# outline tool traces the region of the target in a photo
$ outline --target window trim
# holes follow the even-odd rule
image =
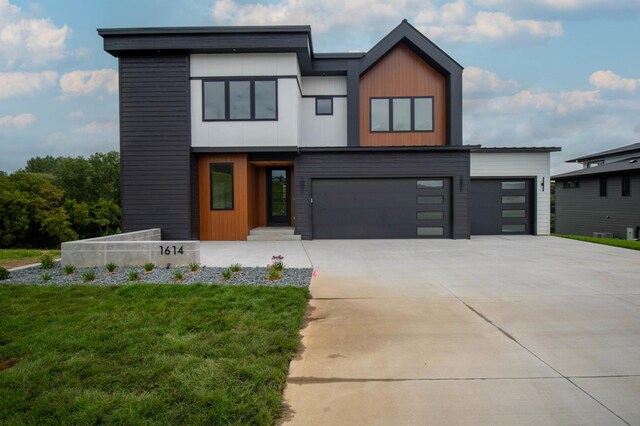
[[[318,116],[332,116],[334,112],[333,105],[333,97],[331,96],[316,96],[315,99],[315,115]],[[318,110],[318,100],[329,100],[330,102],[330,112],[328,113],[319,113]]]
[[[209,179],[210,191],[210,211],[231,211],[235,210],[235,177],[234,162],[210,162],[210,174]],[[214,208],[213,201],[214,200],[213,187],[212,182],[213,184],[213,168],[217,165],[231,165],[231,208]]]
[[[203,78],[201,83],[202,122],[242,122],[265,121],[278,121],[279,112],[278,93],[278,78],[264,76],[266,77],[211,77]],[[250,118],[234,119],[230,118],[230,100],[229,81],[248,81],[250,88]],[[255,81],[273,81],[275,85],[275,118],[255,118]],[[205,118],[205,86],[207,82],[224,82],[225,110],[225,119],[209,119]]]
[[[379,97],[375,96],[369,98],[369,133],[431,133],[435,132],[435,105],[434,96],[407,96]],[[410,99],[410,130],[393,130],[393,99]],[[431,118],[432,126],[430,130],[415,130],[415,99],[431,99]],[[389,113],[389,130],[372,130],[372,100],[387,100]]]

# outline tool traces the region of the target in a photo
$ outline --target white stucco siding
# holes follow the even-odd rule
[[[315,98],[302,98],[300,146],[307,147],[330,147],[347,146],[347,103],[345,97],[337,97],[333,99],[333,115],[315,115]]]
[[[535,177],[536,193],[536,199],[537,235],[548,235],[550,231],[550,153],[506,153],[472,152],[470,166],[471,178],[478,177]],[[544,190],[541,184],[544,178]]]
[[[278,121],[224,121],[206,122],[202,120],[202,80],[191,80],[191,113],[192,147],[232,147],[285,146],[298,146],[300,127],[299,101],[300,95],[296,78],[280,78],[277,83],[278,91]]]
[[[303,96],[327,96],[331,95],[346,96],[347,92],[347,84],[346,77],[338,76],[329,76],[325,77],[302,77],[301,84]]]
[[[300,73],[298,65],[297,58],[295,53],[249,53],[245,54],[238,53],[234,54],[192,54],[190,57],[190,75],[193,77],[221,77],[244,76],[274,76],[278,75],[283,76],[287,75],[290,76],[296,75],[300,79]]]

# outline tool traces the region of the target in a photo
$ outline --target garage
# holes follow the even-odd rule
[[[534,234],[534,211],[535,201],[533,195],[534,179],[507,178],[503,179],[472,179],[470,191],[471,235],[526,234]]]
[[[311,199],[312,209],[312,238],[317,239],[411,238],[451,238],[451,182],[449,178],[433,177],[424,178],[391,178],[313,179]]]

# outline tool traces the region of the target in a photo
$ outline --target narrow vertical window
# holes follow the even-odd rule
[[[600,197],[606,197],[607,195],[607,178],[605,177],[601,177],[599,181],[599,191]]]
[[[623,175],[621,184],[622,183],[621,187],[622,187],[621,195],[624,197],[630,196],[631,194],[631,176],[629,175]]]
[[[414,130],[419,131],[433,131],[433,98],[415,98],[414,101]]]
[[[255,81],[255,120],[268,119],[274,119],[277,117],[276,104],[276,82],[272,80],[264,81],[259,81]]]
[[[204,91],[203,97],[204,101],[204,120],[224,120],[226,116],[225,85],[225,81],[205,81],[203,85]]]
[[[377,132],[382,131],[389,131],[389,99],[371,99],[371,131]]]
[[[411,131],[411,99],[407,98],[392,98],[393,118],[393,131]]]
[[[233,181],[233,163],[211,163],[210,168],[211,198],[211,210],[234,210]]]
[[[250,81],[229,81],[229,118],[233,120],[236,119],[251,119],[250,87]]]

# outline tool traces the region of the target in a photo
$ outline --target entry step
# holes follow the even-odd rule
[[[300,241],[302,236],[294,234],[294,227],[259,227],[251,230],[249,236],[247,237],[247,241]]]

